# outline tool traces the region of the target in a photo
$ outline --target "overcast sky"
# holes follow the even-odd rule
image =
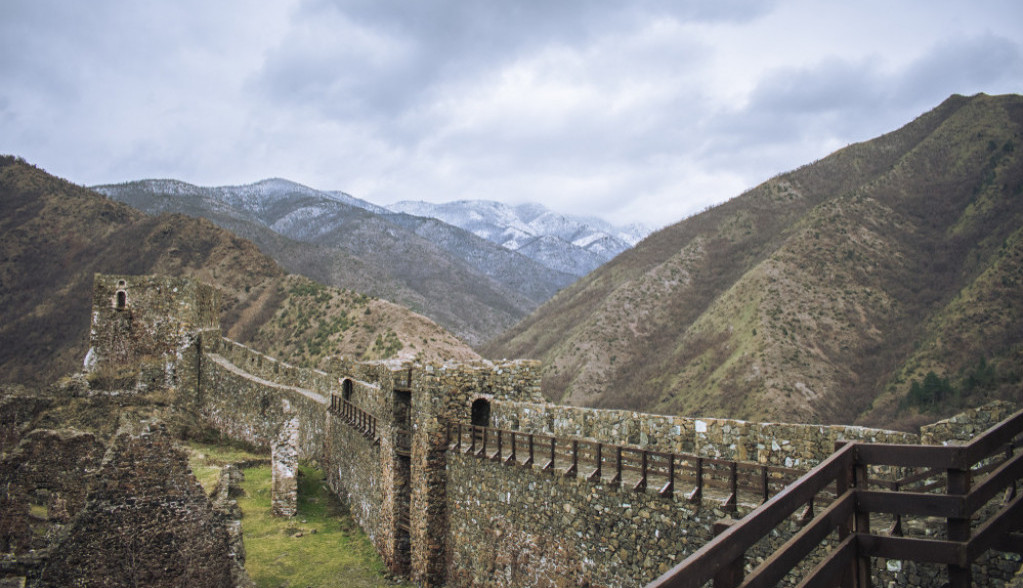
[[[734,196],[772,176],[901,126],[954,93],[1023,93],[1023,3],[1018,0],[903,1],[715,0],[700,1],[380,0],[3,0],[0,17],[0,152],[18,155],[54,174],[84,186],[147,178],[174,178],[201,185],[243,184],[279,176],[321,189],[342,190],[369,201],[487,199],[511,203],[539,201],[560,212],[597,215],[611,221],[664,226]]]

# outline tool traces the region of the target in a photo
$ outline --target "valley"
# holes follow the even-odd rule
[[[10,382],[45,383],[73,370],[84,354],[83,296],[93,272],[162,274],[195,276],[224,290],[224,333],[298,365],[317,366],[338,354],[367,359],[418,360],[527,357],[541,360],[545,397],[574,405],[761,420],[866,424],[911,430],[921,423],[991,399],[1019,400],[1023,280],[1019,274],[1023,230],[1020,96],[954,96],[904,127],[769,180],[743,194],[629,245],[627,230],[554,217],[541,209],[468,201],[441,206],[404,202],[385,209],[340,192],[323,192],[280,179],[233,187],[203,188],[173,180],[150,180],[98,187],[107,198],[9,156],[2,166],[3,242],[0,378]],[[580,278],[512,250],[554,237],[581,246],[617,242],[605,263]],[[182,213],[205,216],[253,241]]]

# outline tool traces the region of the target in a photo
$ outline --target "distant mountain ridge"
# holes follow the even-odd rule
[[[88,346],[93,273],[187,276],[215,285],[222,293],[221,325],[225,335],[290,363],[321,367],[330,357],[341,355],[365,359],[419,359],[435,361],[479,359],[476,353],[434,322],[405,308],[349,289],[328,288],[301,276],[289,275],[251,243],[207,221],[178,214],[151,215],[51,175],[17,157],[0,155],[0,306],[0,382],[44,386],[81,368]],[[168,191],[189,191],[189,186],[174,182],[163,187]]]
[[[581,277],[634,245],[649,233],[648,229],[640,225],[615,226],[598,218],[559,214],[538,203],[528,203],[514,206],[488,200],[461,200],[440,204],[417,201],[402,201],[387,206],[390,210],[423,217],[431,217],[461,228],[510,250],[519,252],[551,268]]]
[[[843,149],[812,164],[781,174],[729,201],[655,233],[565,290],[482,350],[490,357],[532,357],[543,361],[543,392],[553,400],[580,405],[760,421],[850,423],[906,429],[996,397],[1023,403],[1023,215],[1023,96],[954,96],[897,131]]]
[[[577,275],[549,268],[520,253],[509,250],[459,228],[437,220],[394,212],[339,192],[320,191],[279,177],[241,186],[202,187],[175,180],[145,180],[93,187],[100,193],[151,214],[174,212],[205,218],[255,243],[286,269],[326,284],[349,288],[401,304],[427,316],[471,344],[480,344],[507,328],[576,279]]]

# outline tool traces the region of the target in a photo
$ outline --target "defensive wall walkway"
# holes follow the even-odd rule
[[[747,585],[795,585],[806,572],[821,585],[833,585],[836,576],[825,576],[813,566],[844,570],[853,564],[877,582],[913,585],[913,581],[947,582],[949,562],[963,559],[953,548],[933,550],[938,543],[877,543],[877,538],[930,537],[944,501],[919,496],[948,483],[948,473],[910,463],[911,458],[878,458],[894,447],[922,448],[916,435],[860,428],[746,423],[724,419],[691,419],[545,405],[526,389],[524,403],[513,382],[494,375],[503,368],[480,365],[426,369],[369,364],[343,364],[335,374],[294,368],[224,338],[204,355],[203,389],[217,388],[232,399],[232,408],[207,398],[205,415],[225,433],[264,445],[273,441],[271,430],[260,433],[258,422],[283,417],[288,410],[300,412],[300,437],[301,456],[323,463],[332,489],[345,501],[393,570],[426,585],[539,585],[557,577],[580,585],[630,585],[699,586],[715,578],[691,572],[700,561],[709,570],[767,567],[766,581]],[[1009,577],[1017,561],[992,551],[970,572],[986,580]],[[758,521],[762,510],[783,501],[789,507],[758,533],[733,530],[725,521]],[[988,460],[970,475],[977,478],[996,470],[1002,494],[1023,465]],[[743,537],[741,556],[724,563],[703,554],[729,537]],[[841,463],[854,474],[843,490],[832,464],[852,454],[850,447],[871,460]],[[829,473],[808,492],[805,479],[808,468],[821,462]],[[1012,543],[991,542],[988,529],[979,541],[1004,549]],[[840,453],[819,452],[828,443],[845,447]],[[1013,506],[998,518],[1019,517],[1019,506]],[[278,414],[267,397],[289,404]],[[869,547],[863,547],[865,529],[874,529]],[[1004,456],[1015,446],[1002,444],[997,451]],[[527,363],[511,367],[521,377]],[[879,439],[903,443],[862,444]]]
[[[636,586],[654,582],[658,586],[745,586],[798,585],[807,571],[812,585],[855,582],[856,586],[990,585],[1009,579],[1019,567],[1021,504],[1016,492],[1023,470],[1017,449],[1023,418],[1004,402],[923,428],[920,435],[860,427],[747,422],[560,406],[545,402],[539,391],[539,364],[528,361],[431,365],[357,362],[338,357],[323,371],[293,367],[221,336],[218,323],[219,294],[211,287],[177,277],[96,275],[88,370],[137,364],[141,380],[169,382],[180,406],[230,437],[271,449],[274,470],[274,508],[283,514],[293,512],[297,459],[319,462],[328,482],[394,572],[425,586]],[[977,435],[1009,416],[995,433]]]

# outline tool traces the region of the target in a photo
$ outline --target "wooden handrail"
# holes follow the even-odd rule
[[[328,410],[350,426],[358,431],[366,438],[376,441],[377,433],[377,421],[376,417],[347,400],[332,394],[330,406]]]
[[[1014,492],[1023,474],[1023,456],[1013,455],[1014,439],[1023,432],[1023,411],[1019,411],[965,445],[919,447],[915,445],[848,443],[808,473],[647,586],[654,587],[698,587],[715,578],[716,569],[741,569],[747,551],[805,504],[811,509],[815,495],[833,482],[839,497],[744,579],[719,583],[726,575],[719,575],[714,588],[737,586],[773,586],[798,565],[831,533],[838,531],[839,545],[810,571],[800,586],[831,586],[839,584],[839,578],[855,586],[870,586],[869,557],[947,564],[950,585],[955,588],[971,585],[971,563],[994,546],[1023,552],[1023,495]],[[948,540],[878,535],[870,531],[870,513],[942,517],[948,521]],[[868,479],[868,467],[877,465],[922,468],[928,471],[891,482]],[[971,531],[969,518],[1005,490],[1012,498],[994,514]],[[946,492],[898,492],[900,484],[917,482],[942,475],[946,480]],[[971,478],[978,471],[989,475],[971,489]],[[1000,460],[975,470],[970,469],[984,460]],[[881,489],[870,489],[871,482]]]
[[[712,579],[716,570],[742,557],[748,549],[816,495],[820,491],[843,475],[851,466],[856,448],[854,444],[848,444],[822,462],[819,466],[773,497],[740,521],[705,545],[688,558],[651,583],[649,587],[697,588]]]
[[[646,449],[576,438],[568,438],[449,422],[447,426],[447,441],[449,449],[492,460],[507,465],[532,466],[534,458],[543,460],[541,469],[571,477],[583,475],[589,482],[621,485],[625,474],[630,474],[632,490],[644,491],[653,484],[663,498],[672,498],[678,483],[693,483],[697,488],[687,496],[692,500],[704,498],[704,487],[724,490],[730,495],[721,507],[730,508],[735,506],[738,490],[748,493],[751,503],[762,503],[775,488],[779,489],[804,472],[791,468]],[[519,447],[528,451],[528,456],[520,462]],[[463,430],[468,430],[469,448],[465,449]],[[612,472],[610,479],[604,479],[605,471]]]

